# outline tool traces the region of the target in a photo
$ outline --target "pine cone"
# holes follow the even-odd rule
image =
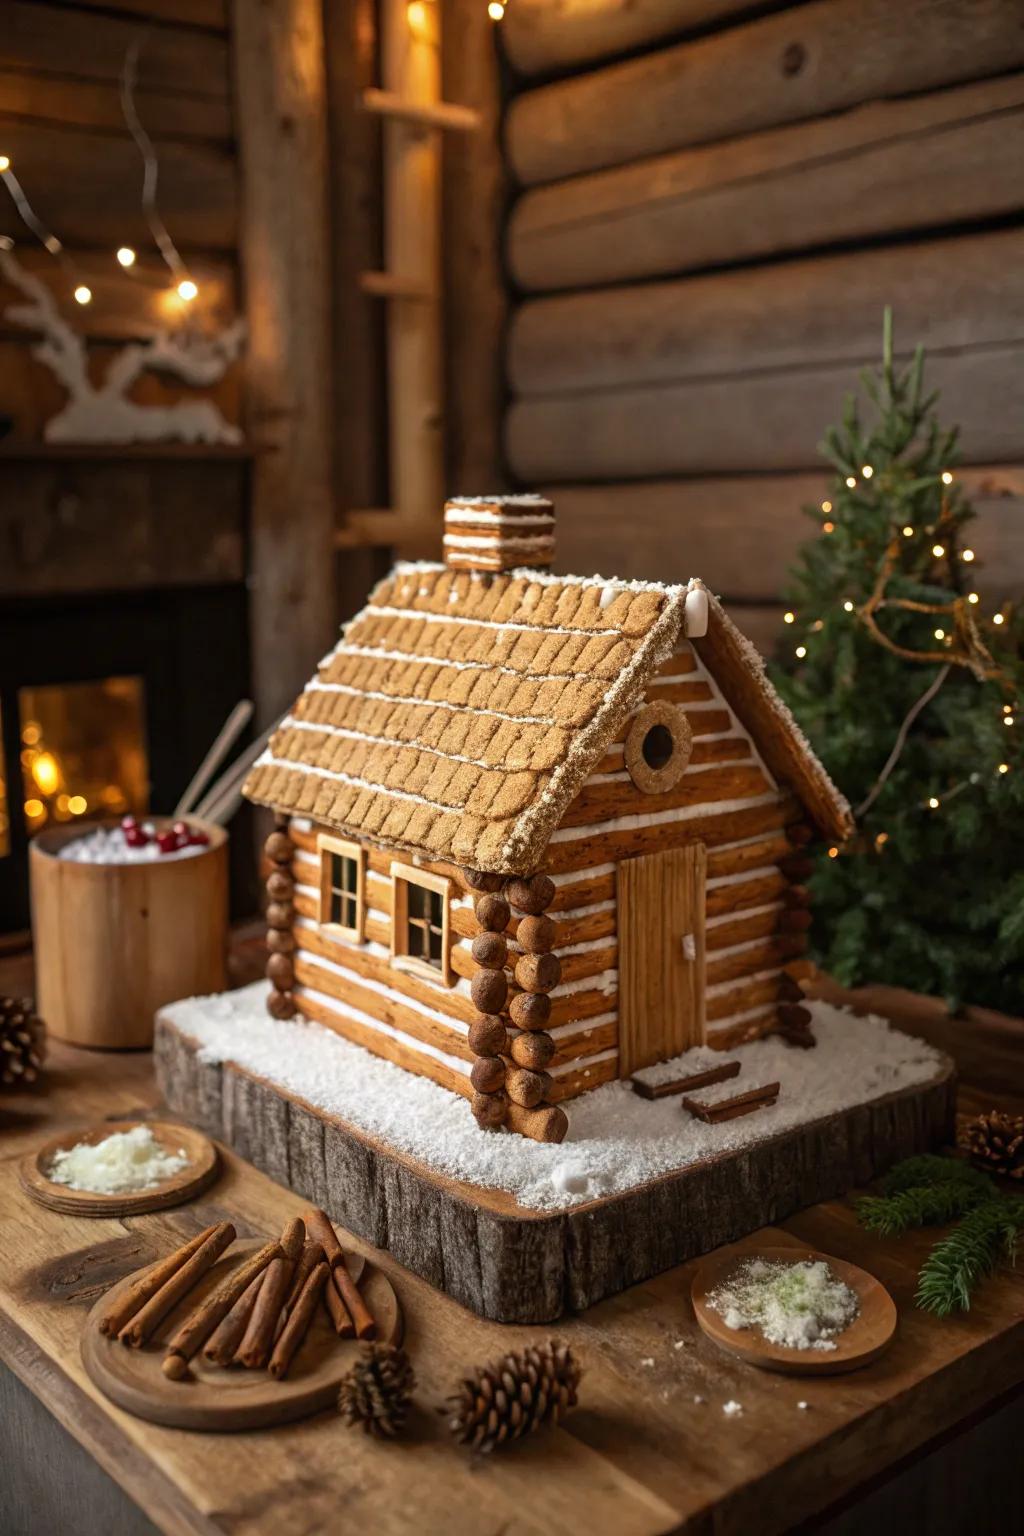
[[[457,1441],[485,1453],[504,1443],[533,1432],[547,1424],[557,1423],[576,1403],[581,1371],[569,1347],[553,1340],[506,1356],[499,1364],[477,1367],[472,1378],[463,1379],[457,1394],[449,1397],[449,1428]]]
[[[403,1349],[382,1343],[372,1343],[363,1346],[360,1357],[342,1381],[339,1391],[338,1410],[349,1427],[361,1424],[364,1432],[383,1438],[394,1438],[404,1426],[415,1383],[415,1377],[409,1358]]]
[[[29,1085],[37,1079],[45,1057],[45,1026],[34,1013],[31,999],[0,998],[0,1087]]]
[[[974,1163],[989,1172],[1006,1175],[1015,1179],[1024,1180],[1024,1116],[1017,1116],[994,1110],[977,1116],[965,1126],[961,1143]]]

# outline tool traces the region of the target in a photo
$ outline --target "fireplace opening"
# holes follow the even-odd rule
[[[144,683],[139,676],[122,676],[74,683],[22,688],[18,693],[23,812],[29,836],[51,825],[149,811],[149,764],[146,736]]]

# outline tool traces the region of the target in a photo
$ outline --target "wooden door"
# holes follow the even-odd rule
[[[693,844],[626,860],[618,864],[619,1018],[620,1077],[626,1077],[639,1068],[666,1059],[705,1041],[705,888],[706,854],[703,843]]]

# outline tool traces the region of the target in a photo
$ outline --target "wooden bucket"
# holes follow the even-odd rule
[[[81,823],[40,833],[30,843],[30,875],[37,1009],[53,1037],[81,1046],[112,1049],[151,1047],[155,1011],[175,999],[225,990],[228,917],[228,836],[224,828],[187,817],[188,824],[207,833],[210,845],[186,856],[123,864],[86,863],[57,857],[62,846],[96,828]],[[158,830],[170,824],[170,818],[151,818]]]

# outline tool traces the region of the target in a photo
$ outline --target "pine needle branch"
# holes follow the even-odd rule
[[[980,1192],[969,1184],[950,1181],[906,1189],[896,1194],[864,1197],[857,1204],[858,1217],[866,1229],[881,1236],[897,1236],[917,1227],[945,1224],[961,1216],[989,1198],[987,1190]]]
[[[916,1299],[919,1307],[941,1317],[969,1309],[972,1291],[980,1280],[991,1274],[1003,1256],[1013,1262],[1024,1225],[1024,1198],[1004,1199],[996,1196],[983,1202],[966,1214],[953,1232],[933,1248],[920,1273]]]
[[[987,1175],[960,1158],[928,1154],[921,1154],[903,1160],[892,1167],[881,1181],[884,1194],[895,1194],[915,1187],[952,1183],[973,1185],[980,1190],[990,1191],[993,1187]]]

